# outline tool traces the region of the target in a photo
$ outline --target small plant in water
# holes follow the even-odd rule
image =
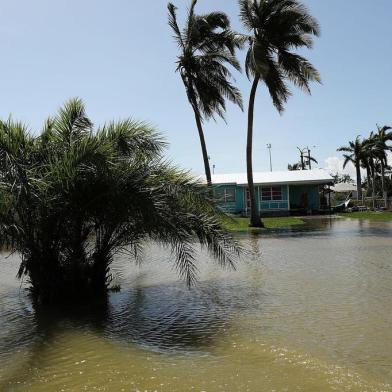
[[[56,116],[47,120],[41,132],[31,135],[24,124],[10,120],[0,122],[0,246],[6,246],[22,254],[18,277],[27,276],[34,299],[45,303],[76,302],[101,298],[107,294],[111,281],[110,265],[117,252],[125,252],[132,261],[136,259],[145,241],[156,241],[172,249],[174,263],[181,277],[190,285],[195,281],[197,272],[194,246],[195,240],[205,247],[223,266],[233,266],[240,249],[222,227],[219,213],[203,186],[189,175],[162,160],[162,154],[165,144],[158,133],[146,124],[129,120],[108,123],[95,131],[81,100],[73,99],[64,105]]]

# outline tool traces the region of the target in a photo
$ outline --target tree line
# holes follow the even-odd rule
[[[362,138],[358,135],[353,141],[349,141],[348,145],[338,148],[337,151],[344,152],[344,169],[349,162],[355,166],[356,172],[357,196],[359,201],[363,198],[361,169],[366,170],[366,180],[367,196],[371,194],[374,204],[376,195],[377,181],[380,180],[380,187],[385,206],[387,202],[386,179],[386,171],[392,169],[388,164],[388,152],[392,151],[392,147],[390,143],[392,142],[392,134],[391,127],[386,125],[377,127],[376,131],[371,131],[368,137]]]
[[[180,28],[177,19],[176,8],[172,3],[168,4],[169,23],[179,50],[176,65],[184,86],[188,100],[193,110],[200,140],[207,184],[210,188],[212,183],[208,154],[204,133],[204,122],[217,116],[224,118],[227,99],[243,109],[243,103],[241,93],[233,83],[231,69],[240,72],[242,68],[236,56],[237,50],[246,49],[246,55],[244,68],[251,85],[248,102],[246,153],[247,176],[251,207],[250,222],[251,227],[263,227],[257,207],[255,189],[253,179],[253,130],[256,93],[261,83],[267,89],[273,104],[279,113],[283,112],[286,103],[291,94],[288,82],[310,94],[310,82],[322,82],[319,73],[307,59],[296,53],[303,48],[313,48],[313,37],[319,36],[320,32],[319,24],[302,3],[296,0],[239,0],[239,17],[246,32],[236,32],[232,30],[229,18],[225,13],[217,11],[202,15],[196,14],[195,9],[198,0],[192,0],[186,19],[184,28]]]

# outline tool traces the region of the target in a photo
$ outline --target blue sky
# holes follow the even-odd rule
[[[128,117],[149,121],[163,133],[170,145],[167,155],[176,163],[197,173],[203,172],[199,142],[191,110],[178,74],[174,72],[177,49],[167,25],[166,0],[106,0],[1,0],[2,21],[0,25],[0,117],[4,118],[10,115],[29,124],[33,133],[38,131],[44,119],[70,97],[79,96],[85,101],[90,116],[97,125],[112,119]],[[287,163],[298,161],[297,146],[310,146],[321,167],[332,169],[340,164],[336,148],[359,134],[366,135],[377,124],[392,124],[391,88],[392,84],[392,0],[365,0],[306,0],[305,4],[318,19],[322,28],[322,36],[306,55],[320,71],[324,85],[314,85],[312,97],[293,89],[294,95],[288,103],[283,116],[277,114],[263,86],[259,88],[256,105],[254,151],[254,169],[260,171],[270,168],[266,144],[271,142],[274,169],[286,169]],[[210,155],[217,172],[245,171],[246,114],[229,104],[226,124],[222,121],[205,123],[205,131]],[[238,20],[237,0],[199,0],[198,11],[223,10],[230,16],[235,29],[242,30]],[[250,84],[244,75],[236,74],[237,83],[247,103]],[[182,11],[190,3],[184,0],[173,0]]]

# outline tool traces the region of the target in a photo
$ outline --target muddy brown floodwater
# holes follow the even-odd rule
[[[169,262],[170,254],[152,243],[145,251],[143,267],[137,267],[120,258],[115,261],[114,269],[122,292],[111,294],[107,307],[51,312],[34,310],[21,284],[15,278],[19,257],[2,254],[0,261],[0,391],[123,391],[196,392],[333,391],[392,391],[392,224],[327,218],[322,220],[313,219],[299,229],[257,236],[242,235],[239,239],[254,252],[245,257],[236,271],[223,271],[204,254],[200,253],[200,283],[190,291],[178,280]]]

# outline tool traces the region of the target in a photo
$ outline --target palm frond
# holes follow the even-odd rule
[[[184,48],[184,43],[181,32],[178,25],[177,20],[176,12],[177,8],[172,3],[168,3],[168,23],[172,30],[173,30],[174,34],[173,38],[174,38],[180,48]]]
[[[139,254],[145,241],[156,241],[170,248],[175,256],[173,262],[180,276],[191,286],[197,280],[197,254],[195,244],[200,243],[221,266],[233,268],[241,250],[240,246],[224,230],[221,223],[221,214],[203,185],[188,173],[178,169],[161,158],[165,144],[161,136],[148,124],[129,119],[108,123],[94,133],[81,102],[74,102],[61,109],[59,115],[46,123],[40,135],[31,136],[23,124],[9,120],[0,122],[0,245],[7,245],[22,255],[18,276],[27,275],[30,280],[32,293],[42,301],[56,302],[64,299],[75,300],[84,295],[91,299],[105,294],[112,278],[111,264],[116,254],[121,253],[128,256],[131,261],[140,262]]]

